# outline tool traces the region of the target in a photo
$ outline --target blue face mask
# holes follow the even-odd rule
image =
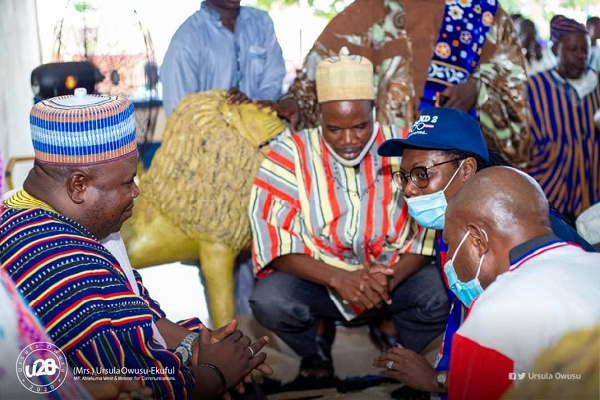
[[[407,198],[405,198],[408,207],[409,213],[417,223],[424,227],[438,230],[442,230],[444,228],[445,214],[447,203],[444,193],[447,188],[453,180],[462,166],[465,160],[463,160],[452,176],[450,180],[442,190],[434,193]]]
[[[457,253],[469,234],[469,231],[467,231],[458,246],[452,258],[445,263],[444,268],[444,272],[447,278],[449,286],[452,291],[465,306],[469,308],[474,300],[483,292],[483,289],[478,278],[485,255],[482,255],[480,259],[476,275],[472,280],[465,282],[460,281],[456,273],[453,263]]]

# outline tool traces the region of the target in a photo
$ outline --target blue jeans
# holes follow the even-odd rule
[[[317,322],[319,318],[341,321],[345,320],[329,296],[325,287],[282,272],[276,271],[257,282],[250,300],[250,305],[257,321],[275,333],[301,357],[306,358],[318,354],[315,340],[317,333]],[[368,322],[376,317],[391,316],[397,332],[399,343],[405,347],[420,352],[430,342],[444,331],[449,310],[447,296],[439,269],[432,263],[418,271],[398,286],[391,292],[392,304],[366,311],[351,323]]]

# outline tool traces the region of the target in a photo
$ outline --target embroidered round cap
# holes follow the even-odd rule
[[[381,144],[377,151],[379,155],[388,157],[401,156],[405,148],[440,150],[458,150],[468,152],[479,156],[489,163],[489,153],[480,126],[474,118],[464,112],[452,108],[438,107],[433,107],[422,110],[420,117],[414,124],[405,139],[390,139]]]
[[[558,15],[551,20],[550,25],[550,39],[553,43],[557,43],[563,36],[569,33],[575,32],[579,32],[587,34],[588,32],[585,26],[573,19],[568,18],[562,15]]]
[[[319,103],[331,101],[356,100],[373,100],[375,96],[373,84],[373,65],[367,58],[356,55],[350,55],[347,47],[343,47],[340,51],[339,55],[322,60],[316,67],[316,82],[317,98]]]
[[[30,113],[30,123],[33,146],[36,159],[43,162],[59,164],[91,164],[100,163],[116,159],[132,153],[137,150],[136,133],[136,126],[133,103],[124,97],[116,96],[88,95],[85,88],[77,88],[74,95],[61,96],[41,101],[34,106]]]

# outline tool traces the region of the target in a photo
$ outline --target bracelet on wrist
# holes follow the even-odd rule
[[[226,382],[225,378],[223,374],[220,370],[219,368],[212,364],[205,363],[203,364],[199,364],[198,367],[205,367],[209,368],[219,377],[221,384],[222,388],[218,396],[218,397],[222,397],[225,392],[226,392],[227,388]]]

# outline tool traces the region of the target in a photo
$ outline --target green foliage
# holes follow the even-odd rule
[[[335,16],[354,0],[330,0],[330,2],[314,0],[254,0],[254,4],[256,7],[267,11],[271,9],[275,6],[289,6],[299,4],[305,4],[312,8],[315,16],[322,17],[329,20]]]
[[[580,9],[585,10],[593,6],[597,6],[598,4],[598,0],[561,0],[560,5],[566,8],[575,9]]]
[[[80,2],[76,2],[73,4],[76,11],[81,12],[91,11],[95,11],[97,9],[96,8],[92,6],[92,5],[85,1],[78,1]]]
[[[511,14],[521,14],[521,1],[523,0],[501,0],[500,4],[501,4],[502,8],[510,15]],[[531,1],[535,1],[537,0],[533,0]]]

